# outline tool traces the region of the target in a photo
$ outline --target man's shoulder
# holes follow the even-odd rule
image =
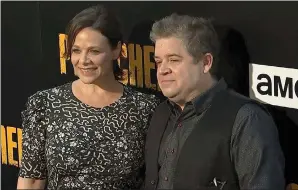
[[[234,110],[234,112],[232,111],[226,113],[228,113],[235,114],[234,126],[238,126],[243,124],[243,122],[249,121],[250,123],[253,119],[254,122],[262,121],[265,119],[270,120],[273,118],[265,105],[258,101],[245,96],[236,92],[232,90],[226,90],[223,95],[223,97],[220,101],[224,103],[220,105],[223,106],[227,106],[228,110]],[[264,118],[264,119],[260,119],[260,118]]]
[[[249,116],[254,114],[258,114],[265,115],[263,114],[269,115],[271,115],[270,114],[265,105],[262,103],[258,101],[245,96],[236,92],[232,91],[230,93],[233,98],[235,98],[244,102],[242,106],[240,108],[238,112],[238,115],[244,115]]]
[[[228,93],[231,96],[231,100],[237,100],[241,102],[242,104],[242,105],[238,111],[238,114],[241,113],[248,115],[250,115],[256,113],[265,113],[269,114],[269,112],[266,107],[265,105],[258,101],[250,98],[248,97],[231,90],[229,90]]]
[[[248,104],[244,104],[239,110],[236,117],[235,124],[239,126],[246,123],[255,123],[255,124],[264,122],[265,121],[270,121],[270,123],[274,121],[273,118],[267,109],[259,104],[251,103],[246,103]]]
[[[267,131],[268,133],[273,130],[276,131],[276,126],[273,118],[266,106],[262,104],[262,103],[244,96],[237,94],[232,94],[237,98],[239,98],[245,101],[238,111],[236,115],[235,122],[234,120],[233,133],[235,135],[241,133],[241,131],[245,130],[247,134],[253,134],[257,132],[255,131]]]
[[[245,101],[254,102],[256,101],[252,99],[237,92],[233,90],[229,89],[225,91],[233,98]]]

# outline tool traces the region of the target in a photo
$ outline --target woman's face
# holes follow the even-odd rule
[[[91,84],[98,80],[104,79],[108,76],[113,75],[113,60],[116,60],[119,56],[121,48],[120,42],[116,49],[112,49],[107,38],[98,31],[88,27],[83,29],[79,32],[75,38],[75,40],[71,50],[71,61],[73,65],[74,69],[74,73],[78,76],[83,83],[87,84]]]

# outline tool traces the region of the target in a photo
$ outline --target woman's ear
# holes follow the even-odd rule
[[[113,60],[117,60],[119,57],[122,50],[122,43],[119,41],[116,47],[113,51]]]

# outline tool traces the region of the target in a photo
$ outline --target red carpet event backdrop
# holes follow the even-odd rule
[[[123,25],[124,41],[122,55],[117,61],[121,68],[125,69],[127,75],[123,83],[135,86],[147,92],[160,94],[155,75],[156,71],[153,57],[154,47],[149,38],[150,27],[155,20],[175,12],[213,18],[223,44],[221,47],[229,49],[220,68],[229,85],[243,94],[266,104],[274,117],[279,129],[281,142],[287,159],[287,167],[286,171],[287,183],[298,183],[298,158],[294,154],[297,145],[298,111],[298,2],[184,2],[100,2],[113,10],[118,16]],[[68,22],[77,12],[99,2],[2,2],[2,114],[1,127],[2,189],[15,189],[22,152],[22,140],[21,115],[28,97],[37,91],[60,85],[75,79],[71,63],[63,57],[67,39],[65,28]],[[233,33],[244,41],[245,50],[237,47],[241,41],[235,37],[230,37]]]

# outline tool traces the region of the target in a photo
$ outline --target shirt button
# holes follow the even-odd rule
[[[150,182],[153,186],[155,183],[155,181],[153,180]]]
[[[165,177],[164,180],[167,181],[168,181],[168,177]]]
[[[182,127],[182,124],[180,123],[179,122],[178,127]]]
[[[174,153],[175,151],[175,149],[173,149],[169,152]]]

